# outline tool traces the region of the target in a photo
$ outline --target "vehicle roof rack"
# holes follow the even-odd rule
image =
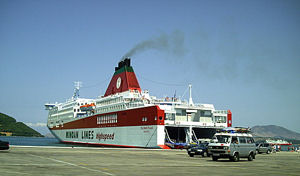
[[[220,132],[225,133],[250,133],[251,131],[252,130],[248,127],[249,128],[241,127],[228,127],[226,128],[225,128],[217,130],[217,132],[222,133]]]

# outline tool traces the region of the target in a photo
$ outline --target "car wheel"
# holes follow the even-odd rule
[[[211,156],[208,152],[207,155],[207,157],[210,157]]]
[[[194,157],[194,154],[189,154],[190,157]]]
[[[268,149],[266,153],[269,154],[272,152],[269,150]]]
[[[213,161],[217,161],[218,159],[218,157],[214,156],[212,157]]]
[[[250,153],[248,157],[248,161],[253,161],[253,157],[254,158],[252,153]]]
[[[239,161],[239,154],[237,153],[235,153],[231,159],[232,161],[237,162]]]

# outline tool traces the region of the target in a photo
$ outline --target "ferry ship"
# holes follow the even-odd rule
[[[276,140],[268,139],[267,138],[266,143],[268,143],[274,145],[291,145],[293,144],[289,142],[281,139]]]
[[[214,105],[210,104],[194,104],[192,100],[191,91],[192,86],[189,84],[189,101],[184,101],[177,97],[169,98],[158,98],[150,95],[148,90],[142,91],[139,84],[133,69],[130,58],[125,58],[119,62],[112,77],[105,94],[94,99],[80,98],[79,93],[80,85],[77,81],[72,98],[63,103],[49,103],[45,104],[45,108],[49,111],[47,125],[52,134],[63,143],[83,144],[105,146],[144,148],[163,148],[163,149],[184,147],[188,143],[211,139],[217,129],[232,126],[232,114],[230,110],[215,110]]]

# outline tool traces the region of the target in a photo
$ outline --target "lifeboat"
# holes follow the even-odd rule
[[[91,111],[95,108],[95,104],[93,103],[89,104],[88,104],[80,106],[80,110],[83,111]]]

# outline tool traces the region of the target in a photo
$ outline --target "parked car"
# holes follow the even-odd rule
[[[9,148],[9,142],[3,141],[0,140],[0,150],[8,150]]]
[[[256,146],[253,138],[251,134],[243,133],[227,133],[223,132],[221,133],[216,133],[213,140],[211,141],[214,142],[209,144],[208,149],[212,156],[212,160],[216,161],[220,158],[228,158],[232,161],[236,162],[240,160],[240,158],[248,158],[249,162],[255,159],[256,151]]]
[[[194,155],[202,155],[204,158],[205,154],[209,157],[210,155],[208,152],[208,144],[210,143],[199,143],[201,144],[193,145],[187,149],[187,152],[190,157],[194,157]]]
[[[270,154],[272,152],[273,148],[271,144],[267,143],[257,143],[256,145],[256,149],[257,153],[262,154],[260,153],[265,153]]]

